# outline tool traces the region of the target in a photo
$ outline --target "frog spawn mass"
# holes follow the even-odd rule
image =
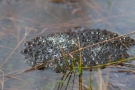
[[[44,68],[50,68],[56,71],[57,71],[59,66],[63,67],[63,68],[67,67],[67,65],[66,61],[67,60],[68,61],[68,65],[72,65],[71,64],[74,57],[74,63],[77,67],[79,61],[78,57],[80,56],[79,52],[73,53],[72,54],[72,59],[71,57],[67,56],[66,55],[66,60],[62,57],[61,49],[66,54],[73,51],[78,50],[78,48],[79,42],[81,48],[88,46],[90,46],[90,47],[82,49],[81,53],[82,57],[82,66],[86,66],[88,67],[92,65],[93,66],[99,64],[104,64],[108,62],[109,61],[114,61],[119,60],[123,58],[127,58],[129,57],[129,53],[128,55],[127,51],[129,47],[134,45],[135,41],[128,36],[125,36],[111,40],[109,40],[107,39],[118,37],[118,34],[106,30],[94,29],[88,29],[83,27],[79,27],[77,28],[73,28],[64,32],[61,32],[52,34],[45,36],[37,37],[31,40],[26,42],[24,45],[25,47],[21,52],[25,57],[27,59],[27,63],[33,66],[43,63],[48,62],[46,61],[53,60],[45,65]],[[107,42],[99,43],[100,42],[104,41],[104,40],[108,40],[108,41]],[[55,58],[60,58],[55,60],[54,61]]]

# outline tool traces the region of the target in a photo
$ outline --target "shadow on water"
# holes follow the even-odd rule
[[[89,88],[91,90],[98,90],[98,87],[101,88],[107,84],[108,84],[109,88],[108,90],[115,90],[111,88],[115,88],[117,90],[134,90],[135,86],[134,85],[135,82],[134,69],[133,65],[134,61],[132,63],[132,67],[123,67],[109,66],[101,71],[100,69],[93,71],[89,72],[88,70],[81,70],[82,74],[77,72],[82,69],[77,69],[77,71],[72,70],[68,70],[65,74],[60,73],[56,73],[51,70],[34,70],[30,72],[23,72],[31,67],[26,64],[25,60],[19,52],[24,48],[23,43],[35,37],[40,36],[44,36],[53,33],[66,31],[68,27],[69,28],[79,26],[86,26],[93,29],[106,29],[110,31],[115,32],[121,35],[131,32],[135,30],[135,23],[134,19],[135,13],[134,11],[135,9],[134,5],[135,1],[133,0],[127,1],[129,0],[103,0],[105,1],[97,0],[55,0],[59,2],[54,2],[54,0],[14,0],[0,0],[0,59],[0,89],[3,90],[57,90],[57,89],[61,90],[65,90],[66,87],[69,90],[78,90],[82,84],[83,90],[88,90],[85,88]],[[131,49],[133,53],[135,48],[128,48]],[[130,36],[134,39],[134,34]],[[79,86],[79,81],[83,82]],[[123,63],[128,65],[131,63]],[[49,2],[53,1],[53,3]],[[73,2],[74,3],[68,3]]]

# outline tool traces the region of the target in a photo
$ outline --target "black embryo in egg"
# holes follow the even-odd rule
[[[66,61],[62,58],[60,58],[58,57],[62,56],[61,52],[60,47],[62,48],[65,54],[73,51],[78,49],[78,42],[79,42],[81,47],[83,47],[91,45],[93,46],[91,46],[82,50],[82,65],[84,66],[88,66],[100,64],[104,64],[108,62],[108,60],[110,61],[114,61],[119,60],[123,58],[127,58],[129,57],[129,53],[128,55],[127,51],[129,47],[134,45],[135,41],[134,39],[132,39],[128,36],[123,36],[119,38],[115,39],[105,42],[97,44],[96,43],[101,42],[108,39],[118,37],[118,34],[106,30],[94,29],[89,29],[82,27],[76,27],[78,28],[73,28],[67,31],[63,32],[56,33],[45,36],[37,37],[29,41],[25,42],[24,46],[26,47],[21,51],[21,54],[23,54],[27,60],[27,64],[28,63],[32,66],[38,65],[38,64],[46,62],[49,60],[51,60],[57,58],[59,59],[52,61],[46,64],[44,67],[49,68],[53,68],[51,69],[56,70],[58,66],[57,64],[58,64],[62,67],[66,67]],[[70,57],[68,56],[67,55],[67,60],[70,65],[72,62]],[[72,54],[75,59],[75,57],[79,56],[79,52],[77,52]],[[76,62],[78,62],[78,59],[76,57],[75,61]],[[96,44],[97,45],[94,45],[92,44]],[[76,38],[78,37],[79,39]]]

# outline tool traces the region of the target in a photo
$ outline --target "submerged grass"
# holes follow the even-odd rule
[[[114,62],[111,62],[103,65],[93,66],[91,68],[87,67],[80,67],[82,66],[74,67],[73,65],[68,68],[73,68],[75,69],[71,70],[73,69],[70,69],[69,73],[68,71],[67,74],[63,74],[63,78],[62,76],[61,81],[63,82],[59,83],[58,89],[56,90],[63,90],[62,87],[65,80],[68,79],[67,85],[65,89],[65,90],[69,90],[67,88],[69,84],[69,83],[71,80],[70,80],[73,75],[71,74],[75,74],[74,75],[73,79],[77,79],[75,78],[76,74],[79,78],[79,83],[78,81],[79,85],[79,87],[78,85],[79,90],[93,90],[93,87],[91,78],[92,78],[91,74],[88,75],[90,75],[89,78],[88,85],[90,85],[86,87],[86,85],[83,85],[82,72],[82,71],[80,73],[79,69],[83,70],[84,69],[88,68],[87,69],[89,70],[94,68],[97,69],[98,73],[99,73],[99,77],[98,78],[100,79],[97,79],[95,84],[97,85],[95,85],[97,89],[95,90],[108,90],[108,85],[109,75],[110,71],[108,67],[108,72],[106,73],[108,73],[106,78],[106,82],[103,81],[101,72],[100,68],[104,66],[108,66],[116,64],[127,61],[135,59],[135,57],[131,57],[133,58],[130,58]],[[73,86],[72,87],[74,86],[74,80],[72,80]],[[75,72],[78,71],[78,74]]]

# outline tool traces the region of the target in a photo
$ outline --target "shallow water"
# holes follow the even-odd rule
[[[135,23],[134,19],[135,13],[134,11],[135,9],[134,5],[135,1],[133,0],[128,1],[126,0],[101,0],[87,0],[83,0],[79,1],[79,5],[72,8],[69,8],[60,4],[53,4],[45,0],[26,0],[15,2],[15,0],[10,1],[8,0],[5,1],[1,0],[0,3],[0,54],[0,79],[1,83],[0,88],[4,90],[52,90],[50,89],[56,90],[57,86],[56,83],[62,75],[55,73],[51,71],[34,71],[26,73],[22,72],[31,67],[25,63],[25,59],[23,57],[19,52],[24,48],[23,45],[24,42],[33,38],[37,36],[43,36],[48,34],[66,30],[68,28],[79,26],[87,26],[88,28],[101,29],[106,29],[117,33],[120,35],[125,34],[131,32],[135,30]],[[110,72],[110,77],[109,82],[117,86],[122,90],[134,90],[135,87],[134,84],[135,79],[134,74],[127,75],[126,73],[120,73]],[[108,68],[102,70],[104,78],[106,73]],[[88,77],[88,73],[83,73],[84,77]],[[132,36],[130,37],[134,38],[134,34],[129,36]],[[120,70],[116,68],[110,70]],[[74,90],[76,90],[77,86],[76,84]]]

